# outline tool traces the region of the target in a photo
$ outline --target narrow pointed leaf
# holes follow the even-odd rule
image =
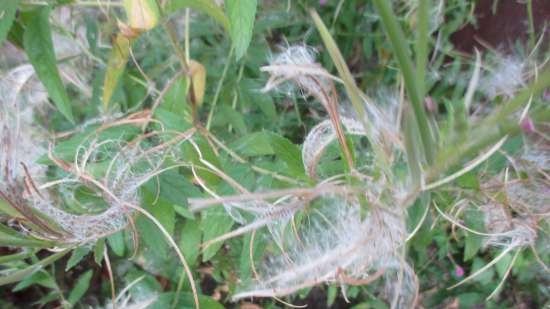
[[[108,107],[112,96],[123,74],[129,58],[131,43],[129,39],[119,32],[113,44],[112,51],[109,59],[104,81],[103,98],[103,103],[106,110]]]
[[[62,81],[56,63],[56,59],[53,47],[52,37],[49,20],[49,16],[50,10],[46,5],[23,14],[26,27],[23,36],[23,45],[30,62],[34,68],[38,77],[44,85],[47,91],[49,96],[63,115],[70,121],[74,123],[74,119],[71,108],[70,100]]]

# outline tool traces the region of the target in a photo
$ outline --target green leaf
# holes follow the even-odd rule
[[[173,205],[164,199],[159,197],[159,199],[149,191],[147,189],[143,189],[143,202],[142,204],[145,208],[148,211],[158,220],[170,235],[173,235],[174,231],[175,223],[175,211]]]
[[[274,155],[283,161],[287,167],[286,172],[290,175],[299,178],[307,178],[301,158],[301,152],[298,146],[292,143],[290,140],[275,133],[267,131],[258,132],[247,135],[232,144],[232,149],[245,156],[253,156]]]
[[[240,59],[246,52],[251,41],[252,37],[257,5],[257,0],[227,0],[225,3],[230,22],[230,33],[235,49],[236,60]]]
[[[156,179],[154,179],[146,183],[144,187],[150,192],[171,203],[177,213],[184,216],[192,219],[194,217],[188,209],[188,204],[187,199],[191,197],[201,197],[202,193],[184,176],[173,170],[170,170],[163,173]]]
[[[474,172],[470,172],[463,175],[456,180],[458,186],[459,186],[466,189],[473,189],[477,191],[481,190],[480,189],[480,184],[476,173]]]
[[[109,246],[112,250],[117,256],[122,257],[124,254],[125,250],[124,235],[124,231],[120,231],[118,232],[113,234],[108,237],[107,236],[107,241],[109,245]]]
[[[188,93],[188,80],[189,80],[186,76],[182,76],[171,86],[164,97],[160,107],[169,111],[181,117],[185,117],[191,113],[190,104],[187,104],[186,100]]]
[[[100,266],[104,257],[105,240],[103,238],[98,240],[94,248],[94,261]]]
[[[283,160],[287,166],[289,174],[293,176],[298,177],[305,178],[305,171],[304,166],[302,162],[302,157],[300,149],[294,144],[289,140],[283,137],[276,134],[270,134],[270,142],[276,156]]]
[[[141,241],[154,253],[156,257],[163,257],[168,255],[169,251],[168,245],[164,236],[157,226],[150,220],[144,216],[139,216],[136,221],[136,225],[138,230]]]
[[[508,254],[501,258],[495,265],[496,270],[499,276],[499,278],[503,278],[507,270],[512,262],[513,258],[513,254],[512,253],[508,253]]]
[[[26,27],[23,37],[23,45],[30,62],[34,68],[39,78],[47,90],[48,94],[62,114],[70,121],[74,124],[74,119],[71,108],[70,100],[59,74],[56,64],[56,59],[53,47],[51,31],[49,21],[50,7],[44,6],[25,13],[23,15]]]
[[[214,19],[221,25],[223,26],[226,32],[229,32],[230,26],[229,20],[221,8],[216,4],[214,0],[199,0],[201,1],[193,0],[171,0],[166,3],[165,7],[165,11],[169,13],[173,12],[180,9],[188,8],[203,12],[207,14]]]
[[[25,289],[35,284],[52,289],[56,287],[55,281],[50,274],[44,271],[36,272],[20,281],[12,290],[13,292],[17,292]]]
[[[130,54],[131,43],[130,39],[126,38],[123,34],[119,33],[113,43],[111,54],[108,63],[104,81],[103,96],[102,98],[104,107],[108,108],[112,96],[125,70]]]
[[[223,207],[216,207],[205,210],[202,214],[201,226],[203,231],[203,242],[206,242],[224,234],[230,231],[234,223],[233,219],[230,216]],[[221,247],[223,244],[223,242],[218,242],[211,245],[204,250],[202,259],[204,263],[205,262],[211,259]]]
[[[0,264],[3,264],[14,261],[22,260],[29,257],[30,256],[36,252],[33,251],[24,251],[22,252],[9,255],[0,256]]]
[[[48,247],[52,245],[51,241],[37,239],[27,236],[21,234],[1,224],[0,225],[0,247],[5,246],[31,247]]]
[[[486,285],[490,283],[493,279],[495,272],[493,267],[489,267],[484,271],[477,275],[473,280],[474,280],[484,285]],[[476,257],[473,261],[472,267],[470,273],[471,274],[472,274],[486,266],[487,263],[482,259]]]
[[[235,110],[227,105],[221,105],[218,112],[216,114],[214,122],[215,122],[217,126],[229,124],[233,127],[238,135],[243,135],[247,134],[247,129],[245,121],[243,114]]]
[[[0,6],[3,9],[0,9],[0,47],[6,38],[15,18],[16,13],[19,2],[19,0],[0,0]]]
[[[482,246],[483,242],[483,237],[479,235],[467,232],[466,231],[465,241],[464,260],[467,261],[474,257]],[[465,212],[465,224],[472,229],[482,232],[484,231],[484,227],[483,216],[479,210],[472,209]]]
[[[201,240],[200,220],[187,220],[184,224],[181,233],[180,244],[180,248],[184,255],[189,265],[193,266],[196,262],[199,252]]]
[[[255,156],[270,155],[274,155],[274,151],[271,145],[267,132],[256,132],[245,136],[232,143],[231,148],[232,149],[242,155],[247,156]]]
[[[61,258],[69,252],[68,249],[60,252],[53,254],[34,264],[23,269],[18,270],[11,272],[6,275],[0,276],[0,286],[20,281],[39,270],[48,265],[56,261]]]
[[[73,306],[82,298],[88,289],[89,288],[91,277],[92,279],[93,271],[89,270],[80,276],[71,292],[70,293],[68,297],[67,301]]]
[[[77,248],[72,252],[71,256],[67,262],[67,264],[65,268],[65,271],[69,271],[70,269],[76,265],[90,252],[90,248],[82,246]]]

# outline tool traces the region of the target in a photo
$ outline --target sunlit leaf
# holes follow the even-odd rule
[[[120,32],[113,43],[111,54],[109,58],[107,69],[105,75],[103,93],[103,98],[102,98],[105,109],[108,108],[111,98],[125,70],[126,65],[129,59],[131,43],[130,39],[125,36]]]

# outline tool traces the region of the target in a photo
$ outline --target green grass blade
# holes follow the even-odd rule
[[[0,277],[0,286],[9,284],[20,281],[26,277],[43,268],[47,266],[61,258],[69,252],[69,250],[63,250],[63,251],[53,254],[42,260],[32,265],[20,270],[15,271],[7,275]]]
[[[361,91],[357,86],[353,77],[336,43],[330,34],[328,30],[319,16],[313,9],[310,13],[315,24],[320,34],[324,44],[342,80],[353,107],[357,113],[359,118],[362,123],[376,155],[377,161],[383,169],[388,170],[389,164],[386,156],[374,137],[373,130],[374,130],[366,118],[366,112],[362,97],[363,95]]]
[[[421,94],[420,87],[417,81],[414,67],[410,56],[410,52],[405,37],[396,17],[391,7],[391,2],[384,0],[373,0],[374,4],[378,11],[391,43],[393,50],[403,74],[405,86],[411,102],[416,121],[417,121],[424,149],[424,154],[428,163],[433,161],[435,150],[434,138],[430,128],[425,110],[423,104],[423,98]]]
[[[420,94],[421,98],[425,96],[427,91],[425,82],[427,65],[429,36],[429,13],[431,1],[429,0],[419,0],[419,3],[417,13],[417,34],[415,47],[416,63],[416,75]]]

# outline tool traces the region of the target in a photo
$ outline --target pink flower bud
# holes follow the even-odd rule
[[[463,268],[458,265],[455,265],[455,276],[461,278],[459,277],[463,277],[465,272],[464,272]]]
[[[526,133],[532,133],[535,131],[535,127],[533,122],[530,117],[525,117],[521,120],[520,125],[520,126],[523,132]]]
[[[424,101],[425,107],[428,112],[432,113],[436,112],[437,107],[435,102],[433,98],[431,97],[426,97]]]
[[[326,5],[328,2],[328,0],[319,0],[319,5],[322,6]]]

